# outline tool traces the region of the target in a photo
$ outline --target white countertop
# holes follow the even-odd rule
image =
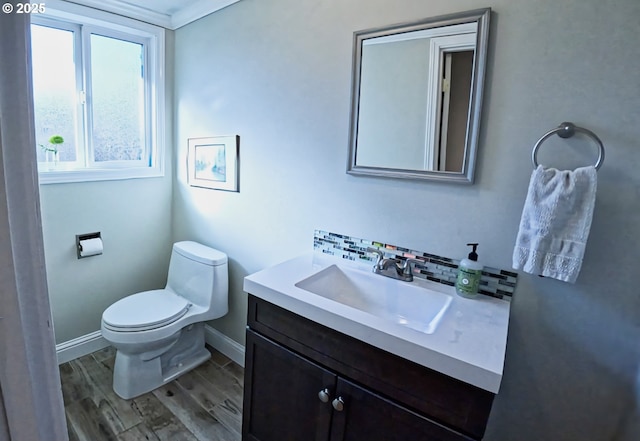
[[[317,253],[311,253],[287,261],[245,277],[244,282],[244,291],[313,321],[434,370],[494,393],[498,393],[503,371],[508,327],[510,302],[481,295],[474,299],[462,298],[455,293],[454,287],[414,278],[414,282],[404,282],[423,286],[452,296],[452,301],[433,334],[427,334],[377,317],[320,296],[295,286],[300,281],[333,264],[358,270],[371,272],[371,266]],[[382,277],[372,273],[372,277]]]

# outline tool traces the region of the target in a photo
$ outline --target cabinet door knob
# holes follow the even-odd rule
[[[325,388],[318,393],[318,398],[319,398],[321,402],[326,403],[328,402],[330,398],[329,391],[327,388]]]
[[[343,411],[344,407],[344,402],[342,397],[338,397],[332,401],[332,405],[335,410],[340,412]]]

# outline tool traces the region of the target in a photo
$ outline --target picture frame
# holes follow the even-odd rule
[[[188,139],[187,172],[187,181],[190,186],[234,192],[239,192],[239,176],[238,172],[239,164],[239,135],[219,136]]]

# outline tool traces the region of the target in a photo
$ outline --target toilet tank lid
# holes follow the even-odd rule
[[[174,251],[183,256],[207,265],[217,266],[218,265],[226,264],[228,259],[226,254],[220,251],[193,241],[182,241],[174,244],[173,247]]]

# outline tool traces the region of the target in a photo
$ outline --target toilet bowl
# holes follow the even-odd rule
[[[101,326],[102,336],[117,349],[114,369],[113,388],[116,394],[125,399],[130,399],[150,391],[174,379],[207,360],[210,356],[204,342],[204,322],[223,316],[228,312],[228,266],[226,254],[195,242],[185,241],[174,243],[170,260],[167,284],[165,288],[133,294],[114,303],[103,312]]]

